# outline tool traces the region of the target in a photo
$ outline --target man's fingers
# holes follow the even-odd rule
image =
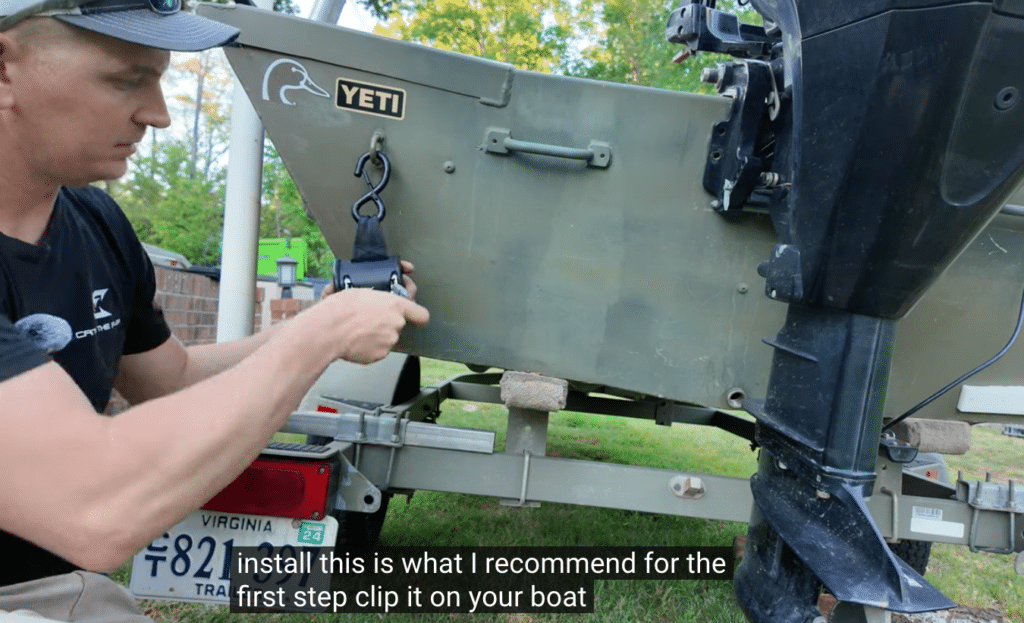
[[[403,313],[407,321],[415,326],[422,327],[426,325],[429,321],[429,311],[420,305],[406,299],[406,305],[404,306]]]
[[[403,284],[406,289],[408,293],[408,298],[411,300],[415,300],[416,294],[418,289],[415,283],[411,278],[406,275],[403,275]]]
[[[410,262],[406,260],[400,260],[400,262],[403,272],[407,274],[415,271],[415,266]]]

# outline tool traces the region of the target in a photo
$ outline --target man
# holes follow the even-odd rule
[[[173,337],[154,303],[153,269],[122,213],[108,196],[86,184],[123,175],[129,158],[149,127],[167,127],[169,120],[159,81],[169,63],[169,50],[196,50],[227,44],[238,34],[233,28],[178,11],[180,0],[46,0],[0,0],[0,69],[0,612],[35,613],[67,621],[146,621],[124,589],[98,573],[117,569],[141,548],[226,486],[254,459],[328,363],[338,358],[367,364],[386,356],[406,323],[425,325],[429,313],[414,302],[388,293],[356,290],[335,294],[272,331],[233,343],[185,348]],[[113,386],[135,406],[115,418],[100,417]]]

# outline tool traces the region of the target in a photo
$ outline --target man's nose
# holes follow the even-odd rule
[[[161,89],[157,87],[154,92],[150,93],[146,100],[133,117],[133,121],[138,124],[160,128],[165,128],[169,126],[171,121],[163,94]]]

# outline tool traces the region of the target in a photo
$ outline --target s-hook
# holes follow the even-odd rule
[[[376,153],[367,152],[358,159],[354,173],[356,177],[362,176],[370,190],[353,204],[352,211],[353,218],[358,222],[360,217],[360,208],[369,201],[373,201],[377,208],[376,218],[381,222],[385,216],[385,206],[378,194],[386,187],[390,177],[390,162],[383,152],[377,151]],[[383,164],[383,172],[380,180],[375,186],[371,181],[369,176],[365,169],[365,165],[372,158],[379,159]]]

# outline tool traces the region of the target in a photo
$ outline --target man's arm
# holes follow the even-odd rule
[[[337,357],[366,364],[386,356],[407,322],[422,326],[428,319],[428,311],[412,302],[387,293],[359,290],[334,295],[284,325],[242,362],[187,389],[143,403],[112,419],[97,415],[70,377],[56,363],[47,363],[0,383],[0,469],[17,477],[0,479],[0,526],[89,570],[106,571],[116,568],[142,547],[231,482],[257,455],[326,366]]]
[[[237,364],[254,353],[275,334],[281,325],[275,325],[250,337],[216,344],[185,346],[173,335],[158,347],[141,353],[122,356],[114,387],[132,406],[178,391],[222,372]]]
[[[173,336],[156,348],[145,352],[122,357],[118,375],[115,381],[115,389],[131,404],[139,404],[145,401],[170,394],[213,376],[235,365],[253,353],[275,333],[281,325],[278,324],[246,338],[216,344],[185,346]],[[415,300],[416,285],[408,275],[415,271],[413,264],[403,259],[404,283],[411,299]],[[329,285],[323,295],[334,293]]]

